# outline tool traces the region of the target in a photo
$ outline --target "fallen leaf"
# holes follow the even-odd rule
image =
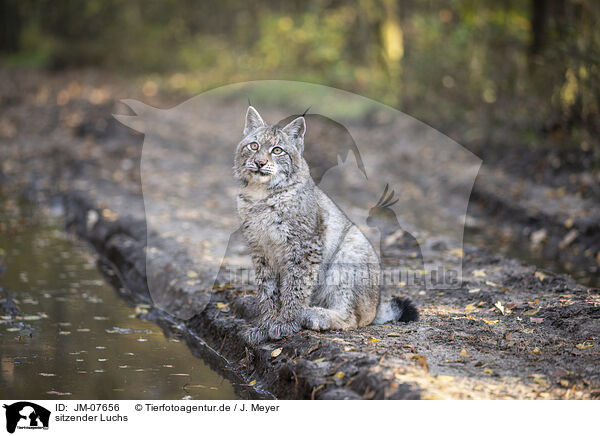
[[[450,250],[448,253],[461,258],[464,258],[465,253],[464,253],[463,249],[459,248],[457,248]]]
[[[569,382],[567,380],[563,379],[560,380],[560,385],[563,387],[568,388],[569,386]]]
[[[545,281],[543,280],[547,278],[547,275],[540,271],[536,271],[533,275],[541,281]]]
[[[463,348],[460,353],[460,356],[462,357],[466,357],[468,358],[472,356],[467,352],[467,350]]]
[[[540,308],[536,308],[538,309],[532,309],[525,312],[524,313],[525,316],[533,316],[537,314],[540,310]]]
[[[253,380],[249,382],[248,385],[250,386],[254,386],[256,384],[256,380]]]
[[[534,377],[533,380],[534,382],[543,387],[547,387],[547,383],[546,380],[540,377]]]
[[[499,323],[499,320],[492,320],[486,319],[482,319],[482,321],[486,324],[490,325]]]
[[[486,277],[487,275],[485,271],[486,270],[480,269],[482,270],[474,270],[472,274],[475,277]]]
[[[332,377],[339,380],[344,378],[345,374],[344,372],[340,371],[339,371]]]
[[[344,351],[347,352],[352,351],[356,351],[356,348],[352,346],[344,346]]]
[[[151,306],[144,304],[140,304],[135,306],[135,313],[139,315],[147,314],[150,310]],[[101,320],[108,319],[107,317],[94,317],[95,320]]]
[[[505,308],[503,304],[499,301],[498,301],[493,305],[502,313],[500,314],[505,315]]]
[[[197,272],[193,271],[191,271],[191,270],[187,272],[187,277],[192,278],[197,278],[198,276]]]
[[[531,241],[533,246],[537,246],[541,244],[547,237],[548,233],[546,229],[542,229],[532,232],[530,239]]]
[[[485,284],[489,286],[496,287],[498,287],[498,284],[494,282],[490,281],[485,281]]]
[[[493,370],[489,368],[484,368],[483,372],[490,375],[493,374]]]
[[[560,240],[559,247],[560,249],[564,249],[570,245],[579,235],[579,233],[576,229],[572,229],[567,233],[561,241]]]
[[[468,290],[468,293],[472,293],[471,294],[480,292],[481,289],[479,288],[474,288],[476,289],[472,289]]]
[[[381,341],[381,340],[376,338],[372,336],[368,338],[369,341],[374,344]]]
[[[201,385],[203,384],[187,385],[187,384],[183,387],[186,389],[194,388],[205,389],[214,390],[218,390],[218,388],[213,386]]]
[[[581,343],[576,345],[576,348],[580,350],[582,350],[593,347],[593,345],[592,343],[584,342],[586,343]]]
[[[402,333],[398,332],[392,332],[387,334],[388,337],[401,337],[402,335]]]
[[[539,347],[535,347],[533,351],[532,350],[532,354],[541,354],[541,349],[540,351]]]
[[[275,348],[271,353],[271,357],[274,358],[280,355],[282,351],[282,348]]]
[[[466,312],[470,312],[476,310],[476,307],[472,304],[467,304],[469,305],[465,306],[465,310]]]
[[[107,208],[102,210],[102,216],[109,221],[113,222],[117,220],[119,216],[117,213]]]
[[[411,354],[409,357],[412,359],[417,360],[417,363],[427,371],[429,370],[428,366],[427,359],[426,357],[421,355]]]
[[[229,308],[229,303],[227,303],[217,302],[216,305],[217,309],[224,311],[227,311]]]

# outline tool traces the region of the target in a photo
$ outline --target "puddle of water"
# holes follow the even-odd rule
[[[231,383],[210,369],[204,362],[193,356],[184,343],[165,337],[159,327],[136,317],[134,308],[130,308],[105,281],[97,269],[94,256],[81,242],[70,240],[48,217],[39,218],[35,211],[23,209],[17,202],[0,197],[0,252],[6,271],[0,275],[0,285],[11,295],[22,314],[22,319],[12,320],[6,316],[0,317],[0,398],[58,399],[236,399]]]

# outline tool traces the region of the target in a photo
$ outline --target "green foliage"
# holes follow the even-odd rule
[[[5,50],[4,60],[9,64],[58,68],[95,65],[151,76],[162,86],[192,94],[227,83],[270,78],[308,81],[353,91],[399,108],[474,145],[501,142],[537,146],[549,129],[562,130],[568,147],[578,147],[582,140],[595,144],[600,128],[600,32],[596,24],[600,15],[600,4],[591,0],[524,1],[510,0],[503,2],[465,0],[427,1],[360,0],[356,2],[316,0],[312,2],[264,0],[244,3],[226,0],[220,2],[115,0],[62,1],[0,0],[0,6],[7,17],[20,17],[9,30],[18,36],[18,49]]]

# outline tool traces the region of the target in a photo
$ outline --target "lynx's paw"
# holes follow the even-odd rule
[[[268,330],[268,334],[270,339],[274,340],[278,340],[284,337],[293,335],[299,331],[301,327],[299,322],[294,321],[290,322],[285,322],[276,320],[269,323]]]
[[[322,311],[317,308],[311,308],[305,310],[302,317],[302,326],[305,328],[318,331],[327,330],[332,329],[331,318],[326,312]]]
[[[251,345],[257,345],[266,342],[269,338],[269,332],[267,328],[261,327],[253,327],[245,331],[243,335],[245,340]]]

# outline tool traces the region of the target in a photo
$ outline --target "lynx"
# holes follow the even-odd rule
[[[378,257],[370,242],[327,195],[314,183],[303,155],[306,126],[304,117],[298,117],[282,128],[266,124],[256,110],[251,105],[247,111],[243,137],[235,152],[234,175],[240,186],[237,204],[242,233],[249,247],[256,274],[258,297],[247,297],[238,301],[237,310],[256,324],[248,333],[248,340],[253,343],[275,340],[294,334],[303,328],[315,330],[344,330],[393,321],[410,321],[418,319],[418,312],[410,299],[395,297],[380,300],[380,265]]]

